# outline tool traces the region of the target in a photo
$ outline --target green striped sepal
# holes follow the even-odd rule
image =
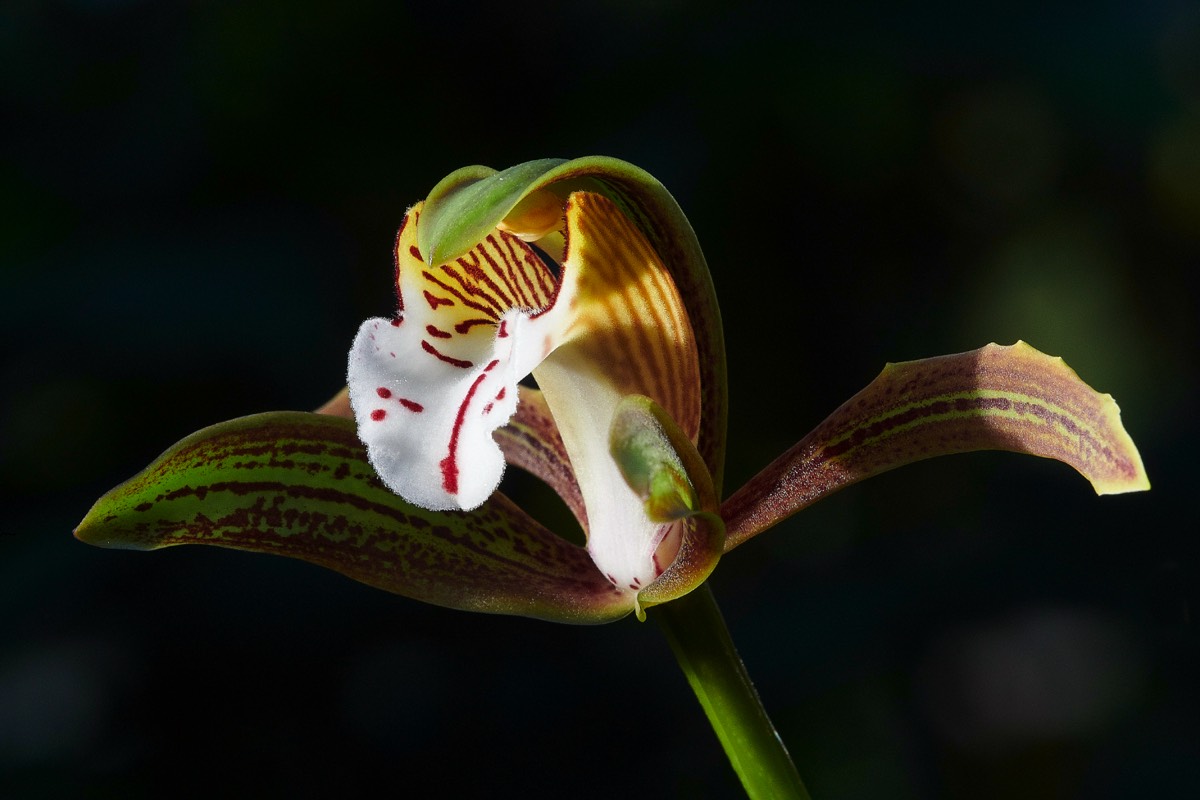
[[[633,608],[596,569],[586,551],[555,536],[498,493],[472,512],[431,512],[408,503],[383,486],[368,462],[352,421],[332,416],[298,412],[274,412],[245,417],[205,428],[174,445],[142,472],[100,498],[74,532],[80,540],[104,547],[147,550],[182,544],[207,544],[240,550],[289,556],[332,569],[363,583],[432,604],[478,612],[512,614],[570,623],[602,623],[627,615]]]
[[[982,450],[1004,450],[1052,458],[1071,465],[1092,483],[1098,495],[1147,490],[1149,485],[1138,450],[1120,422],[1119,408],[1111,396],[1091,389],[1059,358],[1047,356],[1021,341],[1011,346],[989,345],[971,352],[887,365],[880,375],[724,503],[721,512],[727,527],[726,551],[842,487],[901,465],[936,456]]]

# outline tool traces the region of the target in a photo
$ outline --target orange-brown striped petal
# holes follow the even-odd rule
[[[629,394],[646,395],[667,411],[690,440],[699,431],[700,382],[695,337],[670,273],[640,231],[611,200],[597,194],[576,192],[568,201],[566,212],[568,245],[560,290],[547,317],[562,315],[560,343],[533,372],[552,412],[581,488],[589,522],[588,549],[599,567],[617,587],[634,593],[651,584],[668,565],[655,561],[655,553],[666,529],[646,515],[640,497],[628,486],[608,449],[609,429],[620,401]]]

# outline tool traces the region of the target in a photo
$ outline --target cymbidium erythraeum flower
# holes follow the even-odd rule
[[[693,329],[671,276],[648,241],[615,202],[596,192],[578,191],[565,198],[538,189],[523,208],[458,258],[428,263],[422,251],[423,205],[410,209],[397,237],[396,268],[400,311],[390,319],[371,319],[362,326],[349,356],[349,398],[372,463],[386,485],[411,502],[428,509],[473,511],[496,491],[506,460],[492,432],[508,423],[520,406],[549,411],[530,445],[559,447],[555,429],[567,456],[554,470],[571,468],[576,484],[565,487],[587,528],[587,551],[612,588],[604,593],[629,605],[671,567],[670,580],[693,584],[703,579],[721,551],[720,524],[711,516],[687,522],[701,510],[674,445],[690,454],[700,421],[700,372]],[[646,478],[629,482],[620,465],[638,459],[646,434],[653,457],[664,457],[682,493],[678,505],[649,511]],[[552,270],[523,238],[543,240],[562,262]],[[526,389],[519,404],[519,381],[533,372],[542,397]],[[715,512],[715,501],[705,474],[705,504]],[[559,225],[565,221],[565,258]],[[675,564],[681,545],[689,555]],[[616,456],[610,450],[610,436],[615,437]]]
[[[726,408],[723,340],[712,282],[693,232],[673,199],[652,176],[615,159],[531,162],[499,173],[478,166],[451,174],[405,216],[395,247],[396,314],[364,322],[350,352],[349,390],[318,413],[274,412],[218,424],[182,440],[141,473],[100,499],[75,532],[85,542],[138,549],[200,543],[302,558],[396,593],[449,607],[573,622],[603,622],[681,597],[703,582],[721,555],[824,495],[870,475],[929,456],[999,448],[1059,459],[1077,468],[1101,494],[1148,488],[1141,462],[1111,397],[1094,392],[1061,362],[1020,343],[893,365],[750,482],[719,505]],[[532,472],[560,493],[586,532],[586,548],[553,534],[496,491],[506,463]],[[519,383],[532,373],[537,389]]]

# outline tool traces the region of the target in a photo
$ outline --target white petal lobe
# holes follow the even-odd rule
[[[498,485],[504,470],[503,455],[490,434],[510,419],[517,407],[516,379],[511,358],[513,336],[479,337],[486,349],[450,357],[440,351],[422,331],[402,321],[375,318],[363,323],[351,351],[348,372],[351,405],[372,464],[386,485],[410,502],[434,510],[471,509],[482,504]]]

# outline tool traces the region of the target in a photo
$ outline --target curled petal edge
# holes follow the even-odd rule
[[[1120,421],[1120,410],[1111,395],[1096,392],[1062,361],[1019,341],[1010,347],[990,344],[975,351],[887,365],[874,381],[832,413],[827,419],[724,502],[720,512],[727,525],[726,552],[832,492],[870,476],[926,458],[982,450],[1004,450],[1059,460],[1073,467],[1090,481],[1098,495],[1148,490],[1149,484],[1139,452]]]

